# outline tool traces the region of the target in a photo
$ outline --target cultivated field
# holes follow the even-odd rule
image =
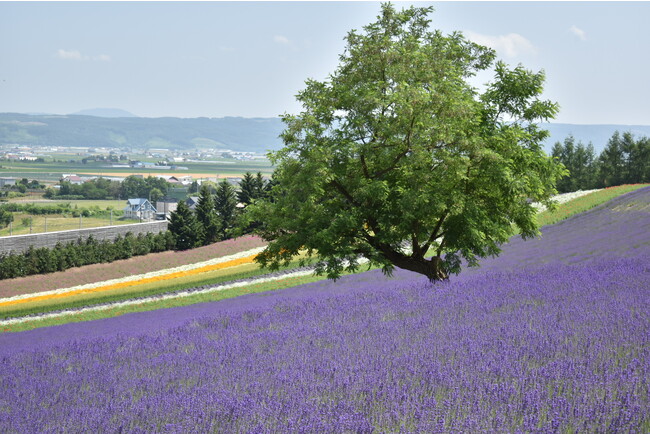
[[[529,241],[511,240],[500,257],[482,261],[480,268],[469,270],[447,282],[432,285],[421,276],[399,270],[391,280],[374,271],[267,293],[95,321],[0,335],[0,410],[0,431],[33,432],[55,429],[79,431],[102,430],[192,432],[288,432],[304,430],[318,432],[648,432],[650,428],[650,308],[648,264],[650,260],[650,188],[642,188],[543,229],[543,238]]]
[[[154,167],[144,169],[130,168],[117,168],[111,167],[106,163],[90,163],[86,164],[65,162],[47,162],[43,163],[27,162],[2,162],[0,169],[0,176],[21,178],[36,179],[49,182],[58,182],[63,173],[74,173],[78,175],[82,175],[126,177],[130,175],[155,176],[161,175],[170,176],[191,176],[196,179],[211,177],[224,177],[228,176],[235,177],[242,176],[246,171],[254,173],[260,171],[265,175],[271,176],[272,167],[269,161],[263,160],[240,161],[234,160],[224,160],[216,163],[209,162],[185,163],[178,163],[188,170],[180,170],[158,169]]]

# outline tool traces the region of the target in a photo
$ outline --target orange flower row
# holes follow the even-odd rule
[[[256,255],[236,259],[185,271],[180,271],[153,277],[145,278],[134,281],[128,281],[107,285],[91,288],[81,289],[62,293],[42,295],[21,299],[0,302],[0,307],[5,306],[9,306],[24,303],[62,298],[83,294],[95,293],[144,284],[159,281],[169,280],[198,274],[237,266],[252,263]]]

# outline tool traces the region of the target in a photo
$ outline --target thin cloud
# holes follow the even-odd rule
[[[290,43],[289,39],[287,37],[280,35],[276,35],[273,37],[273,41],[276,43],[282,44],[286,44],[285,45]]]
[[[103,54],[95,56],[91,56],[83,55],[80,51],[76,50],[72,50],[58,49],[55,55],[58,58],[63,60],[86,61],[93,60],[91,61],[106,62],[111,62],[111,58],[108,54]]]
[[[82,60],[84,59],[80,52],[76,50],[70,50],[58,49],[56,55],[59,59],[70,60]]]
[[[485,35],[469,31],[465,33],[469,39],[475,43],[489,47],[495,50],[499,53],[508,57],[516,57],[523,54],[535,54],[536,50],[532,43],[524,37],[516,33],[512,33],[505,35]]]
[[[572,25],[569,29],[569,31],[573,33],[575,35],[581,40],[584,41],[587,39],[586,34],[587,33],[583,30],[574,25]]]

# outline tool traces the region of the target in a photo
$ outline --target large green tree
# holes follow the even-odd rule
[[[472,266],[481,257],[498,254],[501,246],[517,229],[525,239],[539,234],[531,201],[552,205],[551,196],[556,193],[555,182],[566,170],[543,152],[541,142],[549,135],[535,123],[553,118],[559,107],[554,103],[540,99],[545,73],[529,71],[520,66],[512,69],[495,60],[494,50],[470,42],[459,33],[445,34],[429,29],[431,8],[411,8],[399,11],[389,4],[383,4],[377,21],[365,27],[363,32],[351,31],[337,70],[325,81],[309,80],[297,97],[303,108],[300,114],[283,116],[286,128],[282,135],[285,147],[270,156],[276,168],[273,201],[253,205],[249,217],[265,223],[258,231],[270,243],[256,259],[263,265],[276,269],[304,251],[319,258],[317,271],[335,279],[345,270],[357,270],[361,256],[390,274],[395,266],[423,274],[431,280],[446,279],[450,273],[458,273],[463,258]],[[493,68],[495,78],[482,94],[467,81],[478,72]]]

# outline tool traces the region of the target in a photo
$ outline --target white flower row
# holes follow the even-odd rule
[[[0,298],[0,302],[4,302],[25,299],[40,296],[62,294],[78,290],[90,289],[125,282],[136,281],[149,278],[161,276],[183,271],[188,271],[233,260],[240,259],[248,257],[252,257],[260,253],[266,247],[260,247],[235,254],[183,266],[160,270],[143,274],[129,276],[122,278],[114,279],[71,287],[35,293],[18,295],[5,298]]]
[[[591,190],[579,190],[575,192],[571,192],[557,195],[551,198],[559,204],[565,203],[572,200],[585,195],[601,190],[602,189],[593,189]],[[539,203],[533,203],[532,205],[540,212],[541,212],[547,209],[543,204]]]
[[[91,312],[95,312],[156,301],[166,300],[200,294],[204,294],[221,291],[227,289],[241,287],[279,280],[292,277],[306,276],[312,274],[314,270],[304,270],[291,273],[275,276],[259,278],[254,280],[230,283],[230,284],[219,285],[196,291],[183,291],[171,294],[159,296],[155,296],[104,305],[73,310],[64,311],[41,315],[37,317],[23,317],[0,321],[0,326],[12,325],[28,321],[35,321],[45,319],[55,318]]]

